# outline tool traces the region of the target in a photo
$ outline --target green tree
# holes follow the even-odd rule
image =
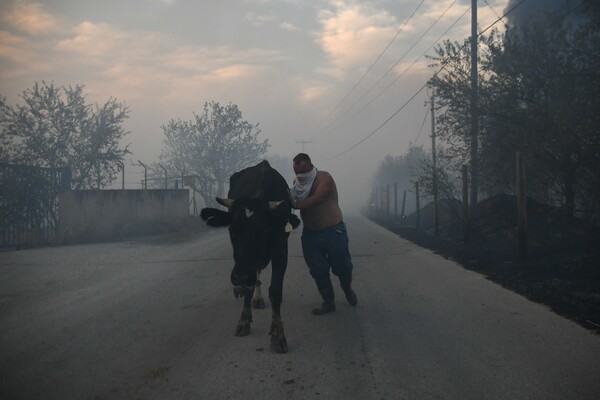
[[[1,160],[5,162],[57,168],[70,167],[72,171],[72,187],[76,189],[90,188],[109,185],[116,177],[121,162],[129,151],[127,146],[121,148],[120,141],[127,134],[122,125],[129,112],[126,106],[112,98],[101,106],[86,104],[82,85],[60,87],[42,81],[41,86],[36,82],[32,88],[24,91],[21,96],[24,104],[12,107],[6,103],[6,98],[0,96],[0,140],[4,148],[0,153]]]
[[[533,21],[525,26],[508,28],[504,34],[493,32],[487,37],[479,36],[479,161],[480,188],[486,195],[515,191],[515,152],[521,150],[526,156],[528,193],[544,202],[563,204],[568,215],[573,215],[576,206],[597,210],[600,203],[600,115],[600,72],[600,26],[593,16],[598,15],[599,7],[590,3],[583,14],[574,14],[564,9],[537,22]],[[468,163],[470,106],[469,68],[470,62],[467,46],[447,41],[436,49],[433,66],[443,69],[430,81],[435,92],[438,115],[436,129],[439,139],[445,144],[450,161],[449,168],[458,171],[461,164]]]
[[[432,89],[436,107],[436,136],[445,146],[448,166],[454,170],[460,171],[462,164],[470,164],[471,132],[471,68],[470,39],[466,39],[461,43],[447,40],[435,48],[435,54],[428,57],[434,62],[431,66],[441,71],[430,79],[429,83]],[[489,36],[481,35],[478,39],[478,63],[481,67],[478,73],[478,143],[482,143],[488,133],[490,121],[488,114],[484,111],[489,108],[490,94],[491,89],[489,83],[490,47],[499,39],[498,30],[492,30]],[[478,153],[479,163],[479,191],[483,192],[487,190],[481,157]],[[481,154],[481,144],[478,148]]]
[[[268,149],[268,140],[260,141],[258,137],[261,132],[258,128],[258,124],[254,125],[244,120],[242,114],[237,105],[231,103],[223,107],[217,102],[204,103],[204,109],[202,115],[194,114],[194,119],[190,121],[172,120],[162,127],[164,135],[164,144],[160,157],[163,165],[172,172],[181,171],[187,175],[194,175],[195,188],[201,195],[208,206],[214,204],[213,196],[223,197],[229,177],[234,173],[258,162]]]
[[[593,24],[581,24],[578,20],[560,19],[555,15],[543,23],[533,24],[507,32],[503,40],[493,51],[492,67],[494,74],[490,83],[496,88],[489,114],[495,116],[495,127],[487,145],[486,158],[500,170],[507,160],[514,160],[509,152],[524,151],[528,159],[528,179],[530,190],[548,202],[557,202],[564,205],[567,215],[573,215],[577,203],[585,202],[586,196],[582,196],[591,181],[598,181],[598,172],[594,175],[592,171],[598,166],[598,155],[600,151],[600,120],[598,114],[600,85],[598,39],[598,31],[593,29]]]
[[[422,146],[411,146],[405,154],[398,156],[386,155],[378,167],[373,177],[373,185],[376,189],[382,186],[386,187],[389,183],[391,189],[396,185],[399,195],[406,191],[414,191],[414,183],[417,179],[420,165],[427,157],[427,156]],[[409,197],[409,204],[405,210],[408,213],[414,205],[413,196]],[[393,194],[390,194],[390,201],[393,201]],[[401,197],[397,201],[402,202]]]

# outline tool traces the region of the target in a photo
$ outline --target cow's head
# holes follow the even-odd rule
[[[256,283],[256,273],[259,268],[265,266],[270,260],[269,246],[273,239],[273,235],[286,235],[286,224],[290,223],[294,229],[299,223],[298,218],[290,212],[290,207],[288,201],[268,201],[260,199],[245,198],[235,199],[226,199],[216,198],[217,202],[228,208],[228,212],[212,208],[205,208],[201,210],[201,216],[210,226],[229,226],[229,233],[233,249],[234,267],[231,276],[232,285],[247,289],[252,289]]]

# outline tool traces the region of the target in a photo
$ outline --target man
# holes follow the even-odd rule
[[[335,311],[334,292],[329,272],[330,268],[339,279],[347,301],[353,306],[357,304],[357,297],[351,286],[353,266],[348,246],[348,238],[346,229],[338,203],[338,195],[335,183],[331,175],[325,171],[318,171],[307,154],[301,152],[293,160],[293,168],[296,175],[291,192],[292,207],[300,210],[304,226],[301,240],[304,258],[311,274],[323,299],[322,307],[313,309],[313,314],[320,315]]]

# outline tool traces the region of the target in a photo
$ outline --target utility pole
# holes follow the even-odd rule
[[[305,145],[313,142],[310,140],[296,140],[296,143],[302,144],[302,152],[305,153]]]
[[[439,233],[439,202],[438,183],[437,168],[436,145],[435,118],[434,95],[432,92],[431,99],[431,123],[432,155],[432,166],[433,170],[432,177],[433,204],[434,220],[434,228],[435,236],[437,237]]]
[[[478,40],[477,25],[477,0],[471,0],[471,9],[472,13],[471,20],[471,108],[471,133],[470,148],[471,170],[471,182],[470,205],[474,208],[477,204],[478,184],[478,109],[478,77],[477,70],[478,48],[477,44]]]

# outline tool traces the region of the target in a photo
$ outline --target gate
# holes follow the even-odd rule
[[[48,168],[0,163],[0,248],[13,247],[28,245],[51,243],[57,239],[59,226],[58,216],[59,198],[60,190],[70,189],[71,173],[69,168]]]

